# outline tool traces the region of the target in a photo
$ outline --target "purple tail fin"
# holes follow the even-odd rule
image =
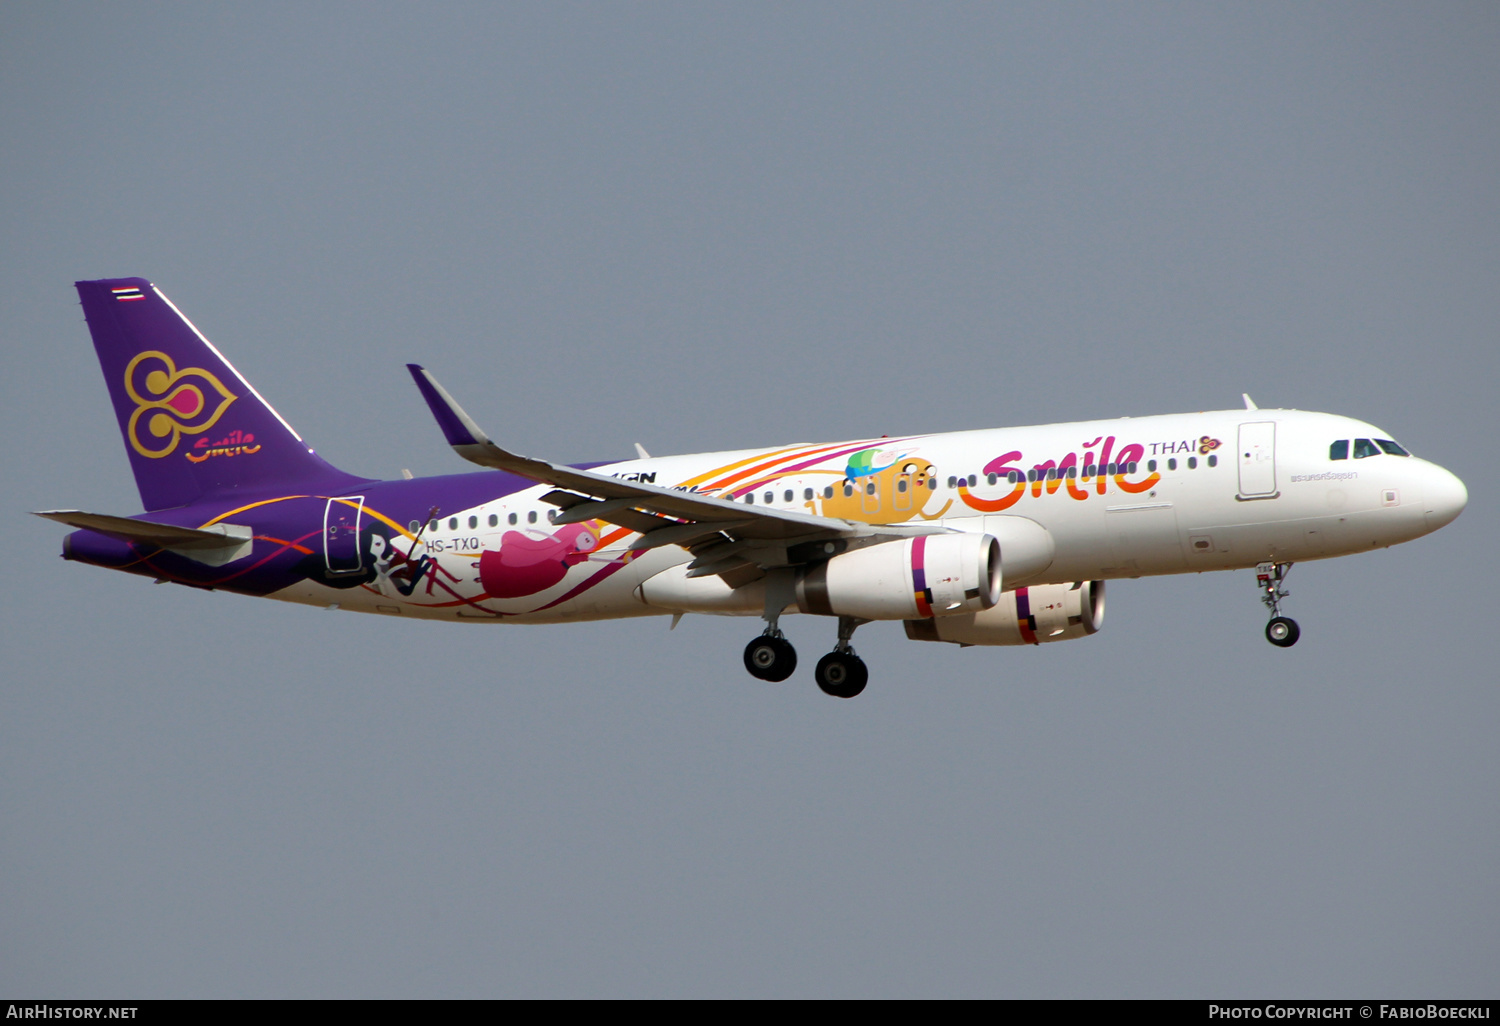
[[[324,462],[160,291],[143,278],[75,282],[146,511],[184,506],[203,498],[238,493],[250,495],[278,489],[338,495],[363,481]]]

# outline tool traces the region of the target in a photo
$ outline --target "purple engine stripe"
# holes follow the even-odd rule
[[[922,596],[926,591],[924,556],[925,552],[925,536],[919,536],[913,540],[911,555],[914,592]]]
[[[1016,591],[1016,605],[1017,617],[1020,622],[1029,626],[1030,614],[1028,588],[1022,587]]]

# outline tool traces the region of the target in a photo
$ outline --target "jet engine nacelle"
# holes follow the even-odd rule
[[[1103,580],[1073,584],[1045,585],[1005,591],[993,607],[978,612],[938,618],[906,619],[906,635],[912,640],[949,642],[964,645],[1021,645],[1068,640],[1096,633],[1102,625],[1105,589]]]
[[[907,619],[933,616],[945,620],[967,613],[978,613],[994,606],[1001,596],[1001,556],[998,542],[990,535],[944,534],[886,542],[840,554],[803,574],[796,586],[797,606],[804,613],[853,616],[871,620]]]

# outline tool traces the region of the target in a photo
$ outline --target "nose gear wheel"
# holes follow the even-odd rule
[[[1279,647],[1289,647],[1295,644],[1300,635],[1300,629],[1296,622],[1290,618],[1278,616],[1270,620],[1265,631],[1267,639],[1271,643]]]

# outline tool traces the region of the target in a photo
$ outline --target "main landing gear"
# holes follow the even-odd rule
[[[852,698],[863,692],[868,680],[868,670],[865,663],[853,650],[850,640],[855,629],[868,621],[857,617],[840,616],[836,648],[819,660],[814,675],[819,688],[831,697]],[[751,641],[744,651],[744,664],[749,673],[759,679],[774,682],[784,681],[794,672],[797,662],[796,652],[772,618],[763,634]]]
[[[795,650],[779,629],[772,625],[762,635],[750,641],[744,652],[744,664],[749,673],[760,679],[773,682],[785,681],[796,669],[797,659]]]
[[[854,651],[850,642],[854,629],[868,621],[855,617],[839,616],[838,639],[835,649],[820,659],[815,670],[815,680],[822,691],[830,696],[842,698],[854,698],[863,691],[868,681],[868,671],[865,663]]]
[[[1280,615],[1279,602],[1290,595],[1281,586],[1293,564],[1289,563],[1262,563],[1257,566],[1257,582],[1262,594],[1262,601],[1272,614],[1265,630],[1266,638],[1271,644],[1284,648],[1293,646],[1300,638],[1300,629],[1296,621]]]

